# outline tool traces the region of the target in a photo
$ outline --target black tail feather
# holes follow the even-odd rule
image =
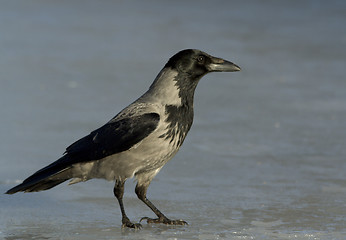
[[[13,194],[17,192],[35,192],[49,189],[63,182],[64,182],[72,177],[68,170],[71,168],[71,165],[65,164],[69,161],[69,157],[65,154],[63,157],[51,164],[44,168],[43,168],[24,180],[24,182],[12,188],[5,193],[8,194]]]
[[[36,183],[28,184],[22,183],[7,191],[6,194],[13,194],[19,192],[36,192],[40,191],[47,190],[54,187],[59,184],[69,179],[58,179],[56,180],[42,180],[39,182],[35,184]]]

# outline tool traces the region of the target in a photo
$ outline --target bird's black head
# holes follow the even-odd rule
[[[200,79],[204,75],[210,72],[218,71],[219,72],[228,72],[239,71],[240,67],[231,62],[218,58],[211,56],[208,54],[199,50],[193,49],[187,49],[179,52],[172,57],[170,59],[164,67],[169,67],[176,70],[180,73],[188,75],[190,79]]]
[[[199,50],[193,49],[187,49],[179,52],[170,58],[164,67],[160,72],[150,87],[148,93],[144,96],[155,96],[155,99],[159,98],[168,105],[172,105],[179,106],[177,105],[192,106],[193,104],[194,92],[199,81],[204,75],[210,72],[227,72],[240,71],[239,67],[231,62],[211,56],[208,54]]]

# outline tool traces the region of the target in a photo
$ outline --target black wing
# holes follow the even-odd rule
[[[110,122],[69,146],[66,150],[67,155],[69,155],[73,163],[82,162],[101,159],[110,155],[118,153],[127,150],[142,140],[154,131],[158,124],[160,117],[158,113],[149,113],[129,118],[125,118],[114,122]]]

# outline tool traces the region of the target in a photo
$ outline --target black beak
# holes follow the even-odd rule
[[[212,60],[211,62],[207,67],[209,71],[214,72],[231,72],[240,71],[241,69],[240,67],[233,63],[226,60],[220,58],[212,57],[211,60]]]

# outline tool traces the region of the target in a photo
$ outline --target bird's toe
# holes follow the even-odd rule
[[[139,223],[124,223],[122,226],[122,228],[132,228],[138,230],[136,229],[141,229],[142,227],[143,226]]]
[[[188,225],[188,223],[186,221],[182,220],[173,220],[166,218],[155,218],[155,219],[147,217],[144,217],[140,219],[140,222],[144,220],[146,220],[148,224],[153,223],[160,223],[168,225]]]
[[[123,220],[122,228],[132,228],[138,230],[136,229],[141,229],[142,227],[143,226],[139,223],[133,223],[129,220],[125,220],[124,222]]]

